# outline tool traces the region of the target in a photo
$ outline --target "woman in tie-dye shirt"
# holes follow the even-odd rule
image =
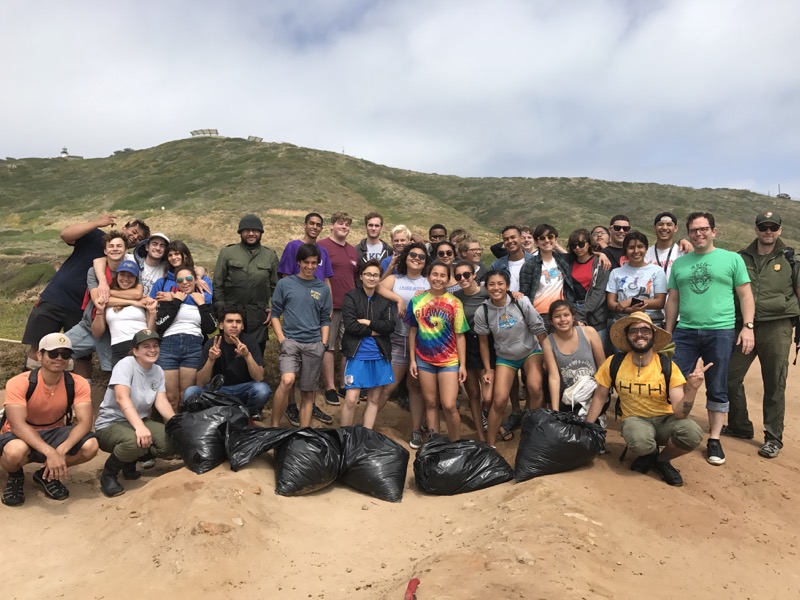
[[[466,379],[466,346],[464,334],[469,328],[461,302],[446,290],[451,275],[449,266],[436,260],[432,265],[428,278],[431,289],[414,297],[409,303],[405,319],[410,328],[409,333],[410,360],[409,371],[413,378],[418,378],[425,403],[427,422],[432,434],[439,433],[439,402],[445,415],[449,440],[454,441],[460,439],[460,417],[456,403],[460,383]]]

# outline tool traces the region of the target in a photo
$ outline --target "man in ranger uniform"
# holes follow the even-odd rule
[[[270,248],[260,245],[264,229],[261,219],[252,214],[246,214],[239,222],[238,232],[241,238],[240,243],[229,245],[220,252],[215,268],[213,282],[213,306],[218,315],[226,305],[235,304],[242,306],[246,314],[245,323],[245,331],[254,337],[263,355],[268,335],[267,327],[270,321],[270,302],[273,289],[277,282],[278,257]]]

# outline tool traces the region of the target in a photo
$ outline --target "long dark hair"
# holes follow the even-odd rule
[[[183,262],[180,267],[186,266],[192,270],[194,270],[195,266],[191,252],[186,244],[179,240],[173,240],[167,245],[166,256],[168,260],[169,252],[179,252],[183,257]],[[176,273],[176,268],[171,265],[167,259],[167,270],[172,273]]]

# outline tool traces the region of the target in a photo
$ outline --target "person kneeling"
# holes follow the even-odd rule
[[[95,426],[102,450],[110,453],[100,477],[101,489],[106,496],[113,497],[125,493],[117,478],[120,470],[126,479],[137,479],[140,475],[134,466],[138,459],[163,458],[175,454],[175,448],[166,433],[164,424],[151,420],[150,415],[154,406],[166,423],[175,413],[167,397],[163,369],[156,364],[160,354],[160,338],[154,330],[144,329],[135,334],[133,341],[132,356],[125,357],[113,369],[107,390],[100,406]]]
[[[683,486],[683,480],[678,470],[673,467],[670,461],[691,451],[702,441],[702,429],[692,420],[687,418],[694,404],[696,393],[704,380],[704,373],[714,364],[704,365],[701,357],[688,379],[684,378],[679,368],[664,354],[659,354],[672,340],[667,331],[653,325],[649,316],[643,312],[635,312],[613,323],[610,333],[611,340],[617,348],[628,350],[623,354],[607,358],[594,376],[597,384],[586,421],[593,424],[602,412],[612,386],[617,390],[623,422],[621,432],[629,449],[639,455],[630,468],[645,473],[653,467],[668,485]]]

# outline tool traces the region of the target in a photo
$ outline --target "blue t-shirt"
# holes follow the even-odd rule
[[[99,229],[95,229],[75,241],[71,255],[65,261],[42,293],[41,300],[72,310],[81,310],[87,287],[87,280],[86,276],[88,269],[92,267],[94,259],[104,256],[103,240],[104,232]]]

